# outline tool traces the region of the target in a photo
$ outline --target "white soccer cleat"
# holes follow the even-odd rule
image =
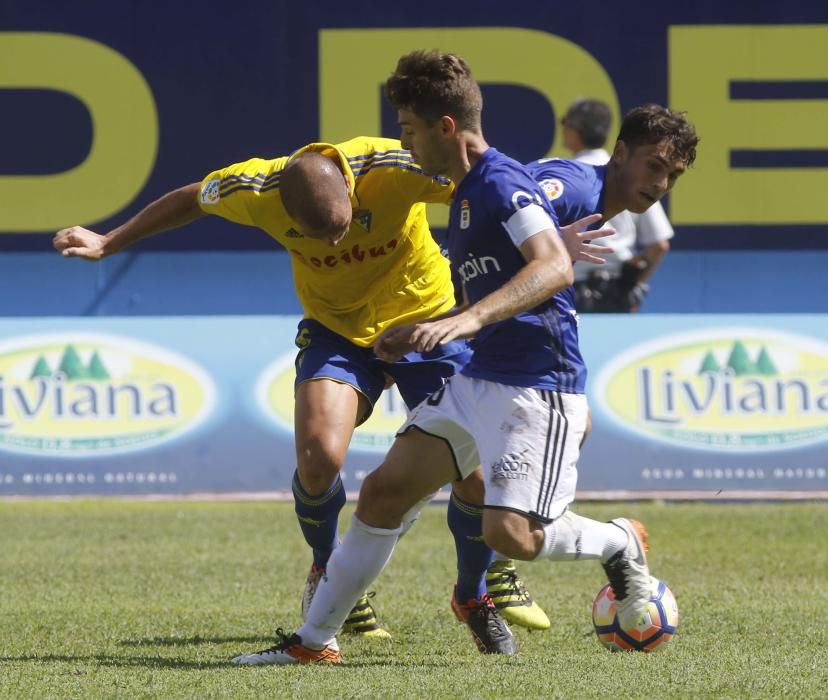
[[[281,665],[323,663],[341,663],[342,657],[336,639],[321,649],[313,649],[304,645],[298,634],[286,635],[282,629],[277,629],[276,634],[279,641],[272,647],[256,652],[235,657],[231,660],[232,664],[241,666],[264,665]]]
[[[624,530],[628,536],[628,542],[625,548],[609,559],[603,566],[614,594],[619,623],[622,629],[632,628],[637,625],[651,597],[650,575],[646,558],[648,534],[642,523],[631,519],[620,518],[609,521]]]

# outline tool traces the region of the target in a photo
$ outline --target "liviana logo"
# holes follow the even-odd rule
[[[607,365],[597,378],[597,395],[607,413],[627,428],[676,445],[722,451],[744,451],[794,448],[828,439],[828,344],[803,336],[752,328],[703,329],[636,346]]]
[[[210,412],[215,400],[215,387],[207,374],[191,361],[160,347],[111,335],[67,332],[14,338],[0,343],[0,450],[64,457],[85,457],[141,450],[177,437],[201,423]]]
[[[295,369],[294,365],[295,355],[291,353],[275,361],[264,370],[257,381],[256,392],[259,406],[267,419],[286,431],[293,433]],[[384,392],[375,406],[371,417],[356,429],[351,444],[351,448],[371,452],[385,453],[393,442],[396,430],[401,427],[406,418],[405,405],[395,387]]]

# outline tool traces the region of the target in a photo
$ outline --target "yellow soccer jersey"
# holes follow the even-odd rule
[[[448,180],[426,176],[397,139],[359,137],[337,145],[312,143],[291,156],[269,160],[253,159],[212,172],[202,182],[198,200],[203,211],[238,223],[261,228],[285,247],[291,256],[295,288],[306,315],[358,345],[369,348],[384,329],[393,325],[418,321],[449,310],[455,302],[448,264],[431,235],[425,216],[425,203],[449,203],[454,189]],[[282,205],[279,186],[280,175],[290,157],[310,149],[333,159],[341,168],[350,186],[354,218],[345,237],[334,248],[326,242],[303,237]]]

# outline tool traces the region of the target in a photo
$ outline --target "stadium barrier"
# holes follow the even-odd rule
[[[295,316],[205,316],[199,317],[2,319],[0,326],[0,497],[106,495],[180,496],[206,493],[255,497],[288,492],[295,464],[292,438]],[[824,497],[828,492],[828,467],[824,459],[828,428],[828,324],[824,315],[683,315],[589,316],[581,318],[581,344],[591,373],[588,388],[594,426],[580,461],[579,497],[719,497]],[[406,412],[399,396],[394,390],[384,393],[370,420],[357,429],[345,465],[345,488],[354,493],[367,472],[379,464]]]

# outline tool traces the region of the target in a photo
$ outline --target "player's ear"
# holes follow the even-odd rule
[[[624,142],[618,139],[615,144],[612,156],[612,160],[619,164],[623,164],[626,160],[629,154],[629,150]]]
[[[457,123],[451,116],[445,115],[440,118],[439,123],[440,131],[441,135],[448,137],[454,136],[457,130]]]

